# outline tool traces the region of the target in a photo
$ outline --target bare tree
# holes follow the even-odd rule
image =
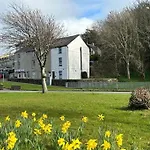
[[[136,67],[137,72],[139,72],[139,73],[144,80],[145,78],[145,71],[149,63],[150,55],[150,2],[147,0],[143,1],[138,1],[138,3],[134,5],[134,6],[130,8],[132,13],[133,13],[135,20],[137,20],[137,24],[138,30],[139,40],[140,48],[138,49],[134,59],[133,60]]]
[[[11,10],[7,12],[8,13],[2,15],[1,20],[4,25],[3,31],[1,35],[2,39],[3,42],[8,43],[10,47],[14,47],[17,45],[22,48],[31,48],[35,54],[39,63],[40,68],[41,72],[42,87],[42,91],[44,94],[47,90],[46,79],[45,67],[47,58],[47,55],[55,43],[56,39],[62,36],[63,30],[62,25],[58,24],[52,16],[50,17],[44,15],[38,10],[33,10],[24,6],[19,6],[15,4],[11,5]]]
[[[128,79],[130,79],[130,66],[131,58],[133,58],[134,54],[135,53],[138,46],[138,41],[137,24],[133,18],[131,13],[127,10],[124,11],[120,13],[110,13],[106,20],[104,21],[103,25],[99,31],[101,32],[101,40],[104,46],[108,49],[112,50],[112,53],[109,54],[111,54],[113,53],[116,58],[116,55],[120,55],[118,56],[125,62],[127,74]]]

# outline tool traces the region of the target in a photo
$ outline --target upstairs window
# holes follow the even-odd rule
[[[20,53],[18,53],[18,59],[20,59]]]
[[[59,57],[59,66],[62,66],[62,57]]]
[[[32,60],[32,69],[35,68],[35,60]]]
[[[20,69],[20,61],[18,61],[18,69]]]
[[[62,50],[61,46],[58,50],[58,53],[61,54],[62,54]]]

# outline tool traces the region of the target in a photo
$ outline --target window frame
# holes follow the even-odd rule
[[[60,68],[62,65],[62,57],[60,57],[58,58],[59,64]]]
[[[62,54],[62,47],[59,47],[58,50],[58,54]]]
[[[59,73],[59,79],[62,79],[62,70],[60,70]]]

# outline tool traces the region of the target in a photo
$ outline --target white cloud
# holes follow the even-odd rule
[[[68,35],[76,34],[80,34],[84,32],[87,28],[89,28],[96,19],[102,19],[106,17],[110,11],[114,10],[119,11],[120,11],[126,6],[128,6],[137,0],[0,0],[0,13],[4,12],[10,8],[8,7],[10,3],[15,2],[18,4],[25,4],[34,9],[37,8],[41,10],[44,14],[53,15],[54,15],[55,19],[59,21],[64,23],[65,28],[67,31]]]
[[[65,27],[65,28],[67,31],[67,32],[69,35],[78,34],[84,33],[87,28],[90,28],[93,22],[93,20],[92,19],[84,18],[78,19],[74,18],[72,19],[68,19],[63,21],[63,23]]]
[[[7,9],[8,9],[8,4],[12,3],[13,2],[17,2],[17,4],[25,4],[34,9],[36,8],[40,9],[43,13],[51,15],[54,15],[55,19],[64,22],[65,27],[68,31],[68,33],[72,33],[70,34],[77,33],[83,33],[87,27],[89,27],[93,22],[93,20],[98,19],[102,19],[106,17],[108,13],[112,10],[120,10],[125,6],[131,4],[131,3],[136,0],[123,0],[125,1],[117,0],[70,0],[23,0],[0,0],[0,10],[3,11]],[[93,16],[86,16],[86,12],[94,11],[95,10],[100,10],[94,14],[91,15]],[[78,17],[81,16],[83,17]]]

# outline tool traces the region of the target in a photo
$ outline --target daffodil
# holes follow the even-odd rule
[[[41,117],[38,122],[39,126],[42,128],[44,128],[45,125],[43,119]]]
[[[5,121],[10,121],[10,117],[8,115],[5,119]]]
[[[81,146],[82,142],[80,142],[78,138],[77,139],[73,139],[72,142],[73,148],[74,150],[79,149],[80,149],[80,144]]]
[[[21,125],[22,124],[20,120],[16,120],[15,125],[16,128],[19,128]]]
[[[120,147],[122,146],[123,137],[123,134],[120,134],[116,136],[116,142],[119,148]]]
[[[64,115],[63,117],[62,115],[60,118],[61,121],[64,121],[65,119]]]
[[[19,139],[16,138],[16,134],[13,132],[9,132],[8,135],[8,137],[6,141],[7,145],[7,150],[12,150],[13,149],[15,145],[17,140]]]
[[[43,119],[47,119],[49,117],[45,114],[43,114],[42,117]]]
[[[50,124],[46,124],[48,125],[45,125],[42,129],[44,132],[48,134],[51,133],[52,129],[52,125]]]
[[[68,142],[64,145],[65,146],[61,148],[64,150],[73,150],[73,147],[72,142],[70,145]]]
[[[21,113],[21,116],[24,118],[28,118],[28,113],[25,111]]]
[[[33,112],[32,115],[34,117],[37,115]]]
[[[104,143],[101,145],[103,148],[103,150],[107,150],[111,148],[111,144],[105,140],[104,139]]]
[[[85,124],[88,120],[88,118],[84,116],[83,115],[82,120]]]
[[[96,139],[90,139],[87,143],[87,150],[92,150],[96,148],[97,146],[97,144]]]
[[[100,121],[105,119],[104,118],[104,117],[101,113],[99,116],[98,114],[98,118]]]
[[[59,138],[58,141],[57,141],[59,146],[64,146],[65,144],[65,139],[63,138]]]
[[[105,133],[105,137],[108,137],[109,138],[111,134],[111,132],[110,131],[106,131]]]
[[[62,126],[62,132],[65,133],[66,133],[68,129],[71,125],[71,122],[70,121],[66,121]]]
[[[37,135],[41,135],[42,133],[40,129],[34,129],[34,134]]]

